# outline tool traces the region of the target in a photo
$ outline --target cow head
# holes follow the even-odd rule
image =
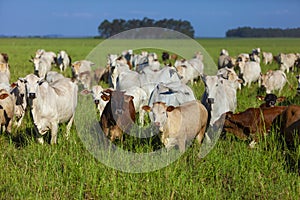
[[[37,76],[33,74],[31,74],[27,75],[24,79],[21,79],[24,81],[26,88],[27,97],[30,99],[32,99],[36,98],[36,94],[39,86],[44,82],[44,79],[40,78]]]
[[[142,109],[148,112],[149,112],[149,116],[151,121],[155,126],[159,127],[159,131],[162,132],[163,132],[163,128],[166,123],[168,116],[168,112],[172,112],[175,108],[174,106],[168,106],[163,102],[155,102],[152,107],[152,108],[149,106],[143,106]]]
[[[41,61],[41,59],[36,57],[33,58],[32,56],[31,59],[28,61],[31,62],[34,64],[34,74],[38,76],[39,74],[39,69]]]

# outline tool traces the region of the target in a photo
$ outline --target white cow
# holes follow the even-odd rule
[[[15,102],[15,124],[17,128],[20,127],[20,126],[25,115],[27,105],[26,94],[26,89],[25,84],[23,79],[18,79],[17,81],[12,84],[12,87],[10,93],[14,96]]]
[[[290,69],[293,71],[294,70],[294,66],[295,62],[297,59],[297,58],[296,54],[292,53],[287,54],[281,53],[277,56],[277,60],[280,66],[280,70],[284,71],[285,73],[285,70],[288,74]]]
[[[205,85],[205,91],[203,94],[201,102],[207,109],[210,114],[209,113],[210,119],[210,125],[213,126],[216,121],[221,117],[223,113],[230,111],[234,112],[237,106],[236,88],[235,84],[237,84],[233,81],[228,80],[223,78],[219,76],[208,76],[204,75],[201,77]]]
[[[59,66],[60,70],[61,71],[65,71],[68,66],[71,66],[71,57],[66,53],[67,52],[62,50],[58,53],[57,58],[57,65]]]
[[[28,61],[33,62],[34,66],[34,74],[38,75],[41,78],[45,78],[46,74],[46,73],[50,71],[52,67],[51,65],[51,61],[50,60],[43,57],[37,58],[35,57]]]
[[[39,49],[36,51],[35,58],[43,58],[47,60],[47,62],[52,63],[50,64],[55,64],[57,60],[56,54],[54,52],[48,51],[48,52],[43,49]]]
[[[271,64],[273,60],[273,54],[270,52],[262,52],[263,63],[266,65],[269,64]]]
[[[91,94],[93,98],[93,101],[99,113],[99,117],[101,117],[102,114],[105,107],[108,102],[109,101],[105,101],[100,97],[103,95],[104,89],[99,85],[96,85],[92,86],[91,90],[85,89],[80,92],[84,95]]]
[[[195,100],[184,103],[177,107],[171,106],[167,106],[165,103],[159,102],[154,103],[152,108],[148,106],[143,107],[146,111],[150,112],[150,118],[153,124],[158,127],[162,135],[161,139],[166,148],[169,149],[174,146],[178,146],[180,151],[180,152],[184,152],[188,144],[196,138],[200,145],[205,133],[207,122],[208,117],[208,113],[204,106],[199,101]]]
[[[194,82],[194,80],[199,78],[201,74],[203,74],[204,69],[203,60],[203,55],[199,52],[197,52],[193,58],[184,62],[182,65],[176,67],[178,72],[178,74],[181,78],[183,83],[186,84],[190,81],[192,85]]]
[[[279,90],[279,94],[280,94],[283,88],[287,81],[287,79],[286,75],[283,71],[279,70],[274,71],[270,70],[265,74],[261,74],[261,80],[262,86],[266,88],[266,92],[267,94],[271,93],[275,90]]]
[[[72,77],[78,82],[83,84],[84,88],[89,89],[90,89],[92,82],[92,69],[91,69],[94,64],[93,62],[86,60],[81,60],[73,63],[71,68],[72,70]]]
[[[67,78],[61,79],[51,84],[33,74],[28,74],[24,79],[26,87],[28,102],[30,106],[31,113],[38,136],[38,142],[43,143],[44,141],[42,136],[49,130],[51,130],[51,144],[56,144],[57,140],[58,124],[68,122],[67,127],[66,135],[68,139],[68,137],[73,121],[77,104],[77,95],[78,89],[77,85]]]
[[[258,81],[259,86],[259,88],[261,84],[260,79],[261,69],[260,64],[254,61],[242,62],[244,61],[238,60],[238,65],[240,70],[240,74],[242,75],[244,82],[244,86],[246,86],[250,87],[252,82],[254,82]]]

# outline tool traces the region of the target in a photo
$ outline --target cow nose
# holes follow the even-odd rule
[[[94,100],[94,102],[97,106],[99,104],[99,100],[97,99],[98,100]]]
[[[160,122],[154,122],[154,125],[158,127],[160,127]]]
[[[35,94],[36,93],[29,93],[29,98],[34,99],[36,97]]]
[[[122,109],[117,109],[116,112],[117,115],[121,115],[123,113]]]
[[[38,72],[38,70],[34,70],[34,74],[37,75],[38,75],[39,70]]]
[[[214,104],[214,98],[208,98],[208,103],[210,104]]]

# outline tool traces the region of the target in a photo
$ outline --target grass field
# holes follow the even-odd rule
[[[0,199],[300,199],[300,178],[297,172],[300,155],[300,148],[292,152],[283,148],[276,133],[272,132],[268,138],[260,143],[255,149],[249,149],[248,145],[249,141],[240,141],[229,134],[226,139],[220,139],[213,150],[203,159],[198,158],[199,145],[194,144],[178,159],[168,166],[156,171],[145,173],[128,173],[116,170],[106,166],[93,157],[85,147],[76,131],[76,127],[72,128],[69,140],[64,137],[65,126],[63,125],[59,128],[58,144],[54,146],[37,144],[34,139],[33,126],[28,111],[21,127],[10,135],[0,134]],[[27,62],[37,49],[42,48],[56,52],[63,49],[71,55],[73,61],[84,59],[89,52],[102,41],[95,39],[27,39],[18,38],[10,39],[0,39],[0,52],[8,52],[11,69],[11,80],[14,81],[33,71],[32,63]],[[275,54],[293,52],[300,52],[300,39],[276,39],[201,39],[197,40],[206,50],[216,63],[221,49],[226,48],[232,56],[245,52],[249,52],[254,48],[259,47],[264,51],[269,51]],[[257,106],[261,103],[254,98],[258,93],[258,87],[256,83],[250,88],[244,88],[237,93],[238,103],[237,111],[242,111],[249,107]],[[295,97],[297,84],[295,74],[291,73],[287,75],[294,89],[286,85],[281,95],[286,96],[291,103],[298,103]],[[204,85],[200,82],[192,87],[198,100],[203,92]],[[139,148],[151,149],[150,143],[137,141]],[[266,66],[262,65],[263,72],[278,68],[276,64]],[[65,73],[66,76],[72,76],[69,68]]]

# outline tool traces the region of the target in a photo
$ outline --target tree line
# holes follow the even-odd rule
[[[300,28],[283,29],[277,28],[259,28],[243,27],[239,27],[235,29],[231,29],[226,32],[226,37],[300,37]]]
[[[100,37],[107,38],[119,33],[125,31],[136,28],[149,27],[158,27],[165,28],[177,31],[189,36],[193,38],[194,36],[194,29],[190,22],[185,20],[176,20],[172,18],[170,19],[166,19],[156,20],[145,17],[142,20],[138,19],[132,19],[128,20],[120,19],[115,19],[111,21],[111,22],[106,19],[103,21],[101,23],[98,27],[98,31],[100,35]]]

